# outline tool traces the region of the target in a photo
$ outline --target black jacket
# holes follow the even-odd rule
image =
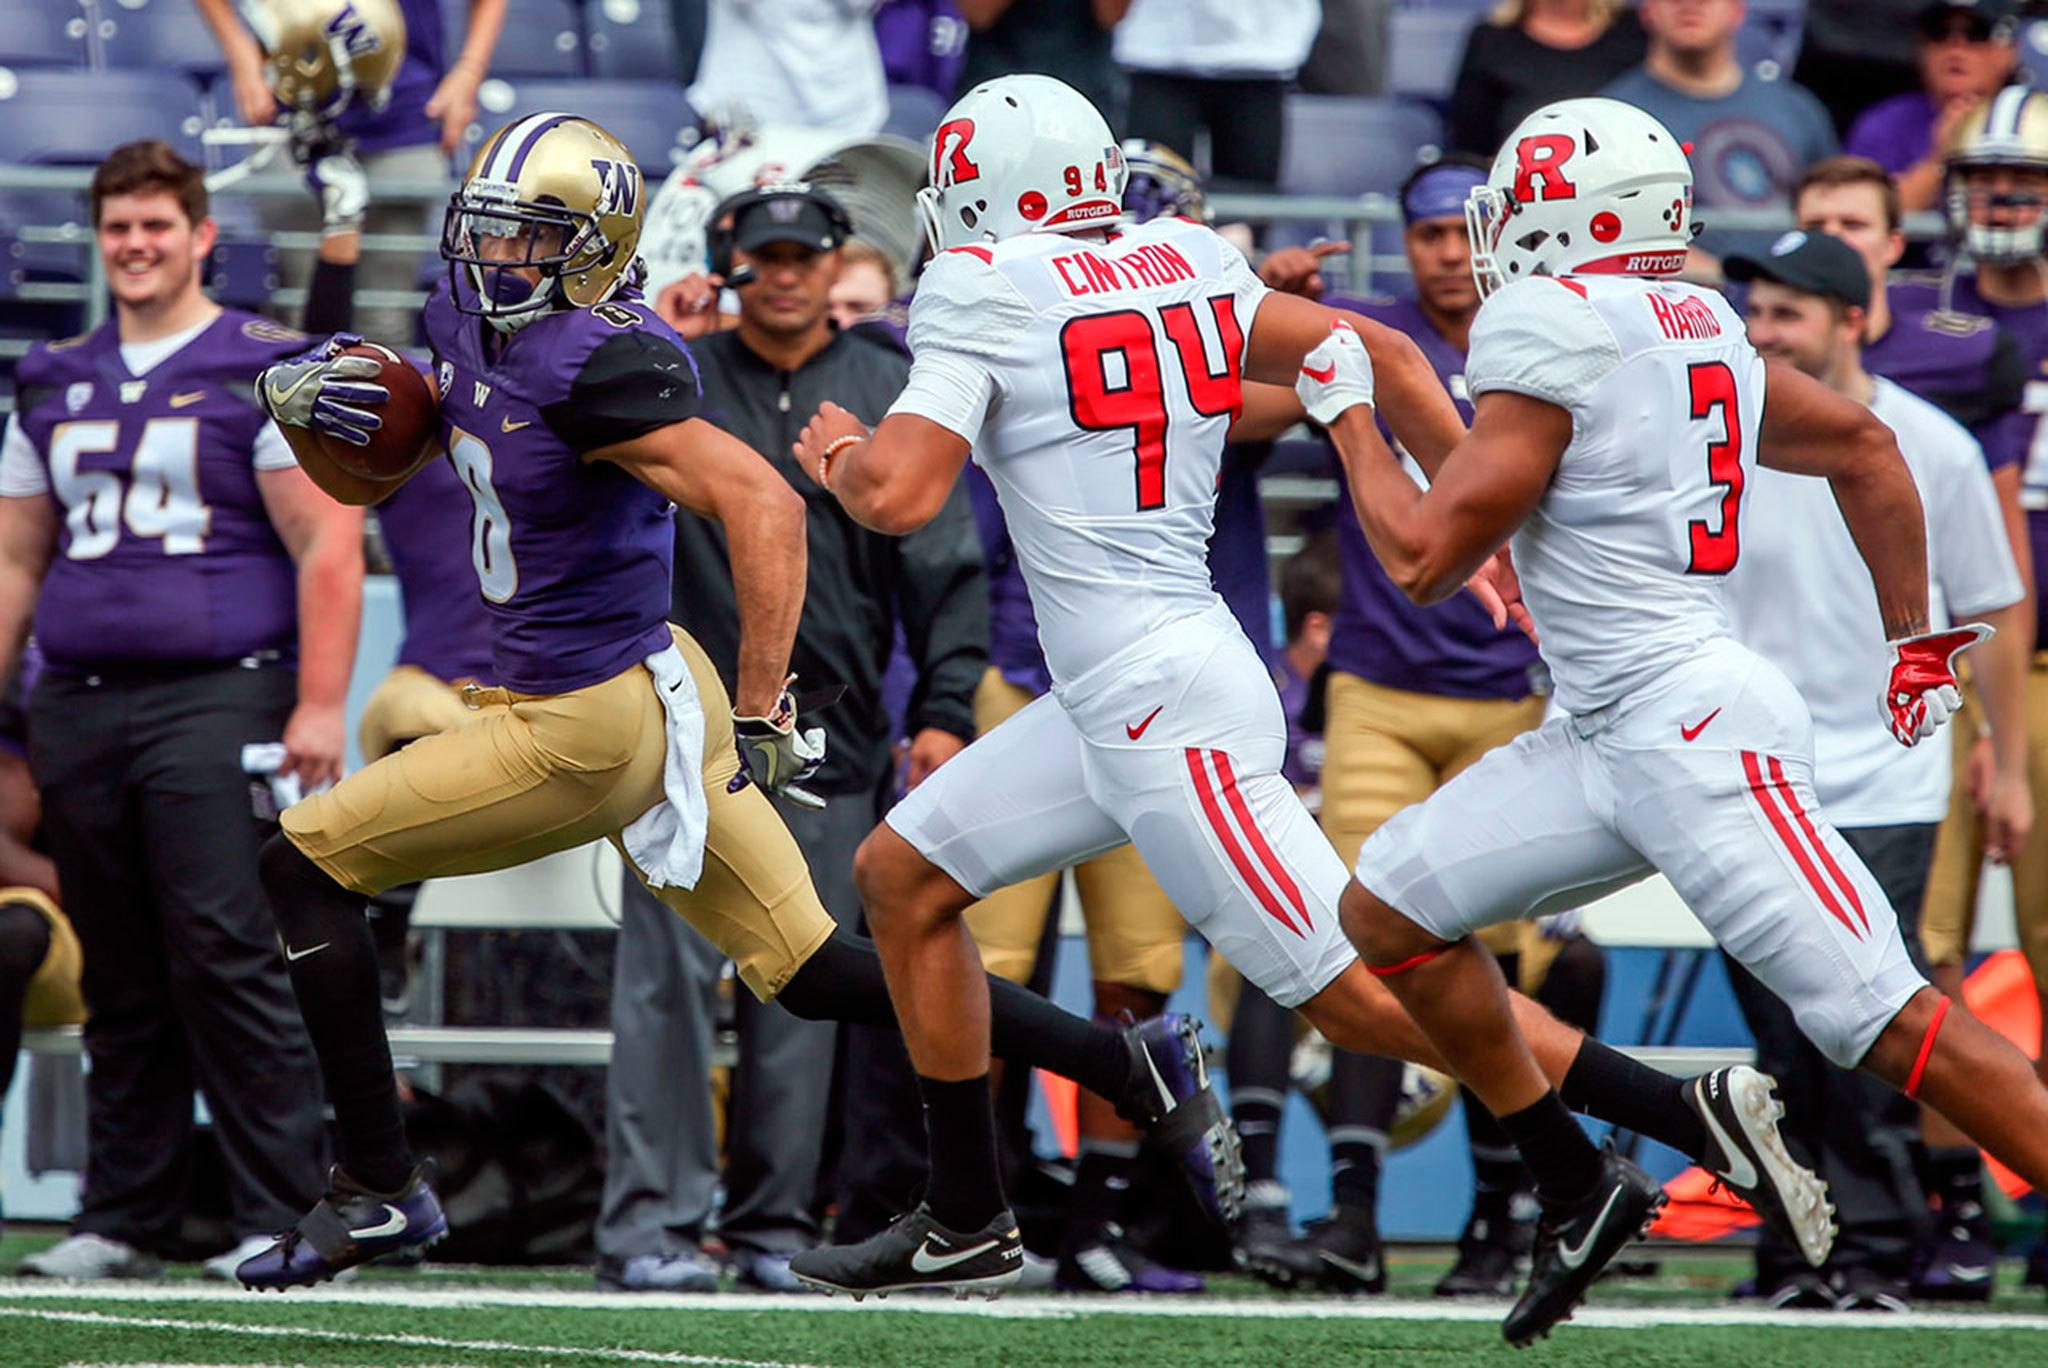
[[[910,735],[931,726],[971,740],[974,692],[988,661],[988,602],[979,540],[966,494],[957,485],[940,514],[922,530],[900,539],[862,529],[796,463],[790,450],[805,421],[829,398],[870,424],[878,423],[907,380],[909,362],[898,350],[858,334],[841,334],[796,373],[779,371],[751,352],[731,330],[691,345],[701,373],[705,417],[762,453],[806,499],[809,546],[808,586],[793,655],[799,694],[834,683],[847,685],[846,698],[813,719],[828,730],[828,758],[813,787],[832,793],[873,792],[888,773],[893,727],[881,704],[881,686],[899,620],[917,676],[905,723]],[[678,512],[673,617],[701,643],[730,689],[734,687],[738,649],[737,607],[723,529],[707,519]]]

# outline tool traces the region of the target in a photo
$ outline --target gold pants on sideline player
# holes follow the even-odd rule
[[[385,676],[366,704],[358,725],[358,742],[366,761],[374,761],[417,739],[468,724],[479,714],[464,701],[463,688],[470,680],[446,681],[414,665],[398,664]]]
[[[36,909],[49,924],[50,944],[43,960],[29,982],[23,1005],[22,1024],[32,1029],[83,1024],[87,1015],[80,986],[83,953],[73,928],[59,906],[42,890],[26,886],[0,887],[0,902],[26,903]]]
[[[288,838],[336,881],[364,895],[422,879],[508,868],[603,837],[619,847],[619,832],[662,799],[667,719],[650,672],[638,664],[610,679],[561,695],[528,695],[495,688],[469,690],[470,721],[420,739],[287,810],[281,823]],[[771,1000],[836,927],[816,895],[800,851],[767,797],[752,783],[730,793],[726,787],[738,770],[729,698],[709,659],[687,633],[671,628],[698,691],[705,719],[703,781],[709,812],[704,868],[695,890],[655,889],[657,895],[736,964],[741,978],[759,999]]]

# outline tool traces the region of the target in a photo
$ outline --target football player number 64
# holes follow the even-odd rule
[[[488,600],[501,603],[510,599],[517,590],[517,572],[511,549],[509,521],[501,501],[492,484],[493,458],[489,447],[474,435],[458,428],[451,429],[448,452],[473,500],[472,557],[482,594]]]

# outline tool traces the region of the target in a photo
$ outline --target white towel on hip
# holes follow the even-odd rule
[[[675,886],[693,889],[701,873],[708,822],[708,806],[702,778],[705,718],[694,680],[679,649],[673,644],[642,662],[652,675],[667,719],[662,799],[623,830],[622,837],[627,853],[652,888]]]

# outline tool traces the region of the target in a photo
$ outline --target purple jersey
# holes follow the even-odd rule
[[[1299,674],[1283,652],[1275,663],[1273,673],[1286,721],[1286,747],[1281,774],[1298,790],[1311,790],[1319,786],[1324,754],[1322,733],[1307,730],[1301,720],[1308,704],[1313,681],[1312,677]]]
[[[492,621],[495,680],[516,692],[563,693],[611,678],[667,645],[674,530],[668,501],[614,463],[583,460],[583,454],[696,415],[699,393],[695,368],[682,341],[636,295],[590,308],[549,313],[506,338],[453,307],[445,279],[425,306],[424,321],[441,396],[441,425],[450,460],[475,505],[469,540],[472,564]]]
[[[949,101],[954,95],[965,60],[970,28],[953,0],[885,0],[875,17],[876,36],[889,86],[920,86]]]
[[[401,594],[405,632],[396,663],[415,666],[443,681],[468,680],[494,682],[491,617],[480,594],[470,555],[473,507],[471,495],[451,462],[432,461],[374,510]]]
[[[1894,176],[1907,171],[1929,154],[1938,112],[1932,100],[1922,91],[1912,91],[1889,97],[1863,110],[1851,127],[1844,149],[1846,154],[1870,158]]]
[[[338,121],[341,130],[355,138],[359,152],[370,153],[438,142],[441,133],[439,119],[427,116],[424,108],[446,71],[446,38],[441,7],[435,0],[397,0],[406,28],[406,54],[393,82],[390,101],[382,111],[373,111],[361,103],[345,111]]]
[[[17,367],[17,418],[62,515],[57,551],[39,597],[34,631],[51,667],[73,672],[135,664],[225,662],[268,651],[289,659],[296,651],[296,571],[262,504],[254,465],[258,439],[269,423],[254,399],[253,380],[262,369],[307,347],[305,336],[254,315],[229,308],[189,342],[138,377],[127,369],[113,320],[81,338],[35,345]]]
[[[965,477],[983,548],[990,604],[990,660],[1005,680],[1036,695],[1049,691],[1052,681],[1039,644],[1034,611],[993,485],[979,465],[969,462]]]
[[[1892,298],[1930,309],[1942,301],[1957,313],[1976,315],[1992,320],[2017,343],[2025,357],[2029,376],[2048,376],[2048,302],[2013,307],[1991,304],[1978,293],[1974,273],[1957,273],[1949,285],[1947,300],[1941,301],[1942,283],[1931,281],[1903,282],[1893,288]],[[2026,509],[2032,555],[2037,567],[2048,563],[2048,450],[2048,428],[2042,425],[2041,416],[2048,413],[2048,379],[2027,379],[2023,411],[2016,421],[2025,428],[2021,500]],[[2037,640],[2048,642],[2047,596],[2037,596]]]
[[[1987,316],[1940,308],[1938,282],[1909,280],[1888,285],[1885,297],[1893,319],[1885,334],[1864,348],[1864,368],[1937,405],[1970,430],[1982,447],[1987,464],[1994,471],[2023,459],[2034,425],[2019,412],[2030,367],[2021,345]]]
[[[1356,516],[1349,511],[1348,494],[1337,524],[1344,584],[1328,650],[1330,667],[1387,687],[1440,696],[1480,699],[1517,699],[1531,694],[1541,670],[1536,646],[1516,628],[1496,629],[1482,605],[1464,591],[1428,608],[1415,604],[1389,578],[1370,549]],[[1443,338],[1413,301],[1365,300],[1332,296],[1323,301],[1332,307],[1352,309],[1409,335],[1422,349],[1453,396],[1462,418],[1469,423],[1473,412],[1464,386],[1464,354]]]

